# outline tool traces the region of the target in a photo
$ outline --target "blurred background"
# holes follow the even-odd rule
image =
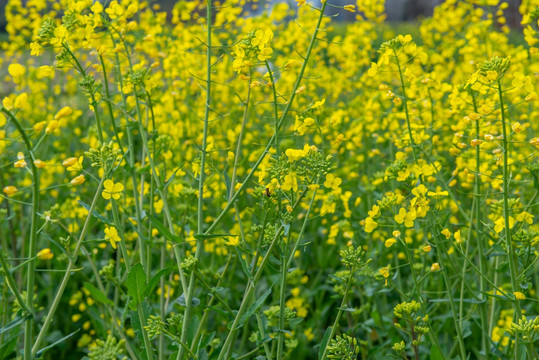
[[[444,1],[442,0],[386,0],[386,6],[387,20],[391,22],[411,22],[421,18],[432,15],[434,7]],[[521,0],[505,0],[510,6],[505,12],[505,16],[507,20],[507,24],[512,27],[518,27],[521,19],[518,9]],[[256,12],[260,12],[267,8],[272,6],[277,3],[288,2],[292,7],[297,5],[296,0],[259,0],[258,4],[261,5]],[[328,14],[340,14],[336,17],[336,21],[352,21],[356,18],[354,14],[341,10],[340,12],[333,8],[328,8]],[[8,0],[0,0],[0,33],[5,32],[5,12],[4,10]],[[157,3],[161,5],[163,9],[171,9],[177,0],[151,0],[151,3]],[[329,0],[334,4],[346,5],[347,4],[354,4],[355,0]],[[23,4],[28,0],[20,0]],[[108,1],[102,0],[103,3]]]

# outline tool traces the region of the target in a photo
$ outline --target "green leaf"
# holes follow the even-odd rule
[[[332,328],[332,326],[331,326],[327,328],[325,332],[321,343],[320,346],[318,354],[318,359],[320,360],[322,357],[325,350],[330,339]]]
[[[88,282],[85,282],[84,287],[86,289],[89,291],[93,299],[104,304],[113,305],[113,302],[109,299],[107,297],[103,292]]]
[[[32,318],[32,315],[29,314],[23,317],[18,316],[12,321],[4,326],[5,327],[0,328],[0,334],[2,334],[6,332],[23,323]]]
[[[114,223],[108,219],[104,216],[100,214],[95,210],[93,210],[92,215],[101,221],[101,222],[110,226],[114,226]],[[90,210],[90,206],[84,202],[80,200],[77,202],[89,212]]]
[[[39,358],[48,350],[52,348],[70,338],[76,334],[81,330],[79,329],[70,334],[58,340],[44,348],[38,350],[35,357],[38,358]]]
[[[272,286],[270,286],[250,307],[241,317],[235,330],[237,330],[242,327],[245,323],[258,309],[264,302],[266,299],[270,294],[272,290]]]
[[[165,276],[172,272],[172,268],[165,268],[160,270],[155,274],[152,277],[149,281],[146,287],[145,292],[145,297],[151,296],[150,295],[153,290],[157,285],[161,277]]]
[[[136,310],[137,305],[141,304],[143,301],[146,288],[146,276],[142,265],[139,263],[132,267],[127,277],[127,282],[128,294],[132,299],[129,305],[132,310]]]
[[[433,346],[432,346],[430,350],[430,360],[444,360],[444,359],[443,355],[442,355],[437,347]]]
[[[237,237],[240,235],[226,234],[198,234],[194,235],[194,238],[198,240],[204,240],[212,238],[225,237]]]
[[[18,336],[14,336],[10,338],[4,338],[3,342],[0,346],[0,359],[7,359],[12,357],[9,357],[14,351],[16,347],[19,338]]]
[[[178,243],[182,241],[181,240],[178,236],[172,234],[168,228],[164,225],[156,218],[152,215],[147,214],[148,217],[156,229],[166,238],[170,241],[174,243]]]
[[[238,248],[239,247],[234,247],[236,252],[237,252],[238,258],[242,267],[242,269],[245,274],[250,281],[251,279],[251,275],[250,268],[247,264],[245,260],[242,256]]]

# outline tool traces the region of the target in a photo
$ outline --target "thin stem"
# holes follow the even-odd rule
[[[331,329],[330,335],[326,344],[324,350],[322,354],[321,360],[325,360],[328,354],[328,346],[331,340],[334,336],[336,332],[345,307],[348,300],[349,292],[351,286],[351,282],[354,276],[353,268],[348,277],[347,281],[344,295],[336,317]]]
[[[397,54],[395,49],[393,49],[394,57],[395,55],[396,63],[398,68],[401,84],[403,99],[403,104],[405,112],[406,120],[407,125],[409,134],[409,138],[415,163],[418,160],[415,148],[416,146],[414,142],[411,125],[408,109],[406,91],[406,86],[405,86],[403,74]]]
[[[487,271],[486,265],[487,261],[484,252],[482,235],[483,235],[481,215],[480,197],[481,191],[481,179],[480,175],[481,171],[481,166],[480,147],[476,146],[476,158],[475,193],[474,199],[476,200],[475,205],[475,215],[476,237],[479,256],[479,270],[485,275]],[[490,341],[488,333],[488,303],[486,300],[485,303],[481,304],[480,317],[482,332],[482,347],[485,354],[485,359],[490,359]],[[479,287],[481,294],[481,301],[484,297],[487,288],[485,279],[481,276],[479,279]],[[479,119],[477,119],[475,123],[476,138],[480,138],[480,126]],[[478,112],[476,100],[474,94],[472,93],[474,112]]]
[[[32,210],[30,233],[28,251],[28,257],[30,260],[27,265],[27,284],[26,307],[32,315],[31,309],[34,307],[33,301],[34,295],[35,271],[36,243],[37,241],[37,218],[39,202],[39,176],[37,168],[34,163],[36,159],[32,149],[32,145],[22,125],[14,114],[3,106],[2,110],[13,122],[22,137],[30,157],[30,164],[32,171],[33,184],[32,185]],[[32,348],[34,319],[33,317],[25,323],[24,338],[24,360],[31,360],[33,356]]]
[[[205,169],[207,150],[207,144],[208,126],[211,98],[211,64],[212,48],[211,44],[212,24],[212,0],[207,0],[207,42],[206,46],[207,50],[206,75],[206,97],[201,154],[201,159],[199,175],[197,214],[197,233],[202,235],[204,222],[203,215],[203,211],[204,203],[203,199],[204,193]],[[190,321],[192,308],[192,301],[194,294],[196,283],[196,278],[195,273],[193,270],[190,276],[189,285],[187,290],[186,305],[184,315],[184,319],[182,327],[181,342],[187,343],[188,329]],[[199,259],[202,252],[203,244],[203,239],[198,239],[194,258]],[[177,360],[180,360],[184,358],[185,349],[182,347],[178,353]]]
[[[509,196],[509,171],[508,167],[509,145],[507,140],[508,134],[506,127],[506,122],[501,79],[498,79],[498,92],[502,121],[502,133],[503,137],[502,141],[503,147],[503,205],[504,227],[505,238],[508,251],[510,275],[512,288],[513,293],[518,291],[517,267],[516,265],[509,219],[510,215]],[[518,299],[514,301],[515,311],[514,318],[519,319],[522,313]],[[515,337],[515,343],[514,347],[515,351],[515,359],[518,359],[518,337]]]
[[[73,269],[76,263],[80,249],[88,231],[91,218],[100,195],[102,186],[104,181],[104,177],[102,177],[98,185],[84,224],[72,255],[69,259],[69,263],[61,283],[41,329],[38,334],[31,351],[31,357],[33,358],[37,352],[40,345],[47,332],[49,326],[60,302],[61,298],[69,280]]]

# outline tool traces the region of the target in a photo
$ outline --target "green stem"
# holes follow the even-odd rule
[[[207,0],[207,35],[206,46],[207,50],[206,75],[206,96],[201,155],[201,159],[199,175],[198,193],[197,216],[197,233],[202,235],[204,222],[203,213],[204,202],[203,198],[204,194],[205,169],[207,150],[207,141],[209,116],[211,100],[211,67],[212,45],[211,41],[212,25],[212,0]],[[186,305],[184,315],[184,319],[182,327],[181,342],[187,343],[188,329],[190,323],[192,307],[192,301],[194,294],[196,283],[196,278],[194,270],[190,276],[189,285],[187,290]],[[198,239],[194,258],[199,259],[202,252],[203,244],[203,239]],[[178,353],[177,360],[184,359],[185,350],[183,346]]]
[[[502,141],[503,147],[503,203],[504,228],[506,244],[508,249],[509,265],[512,289],[513,293],[518,291],[517,267],[516,265],[509,219],[510,215],[509,198],[509,178],[508,159],[510,151],[509,150],[508,135],[506,123],[502,89],[501,82],[501,78],[498,81],[498,93],[500,104],[502,127],[502,133],[503,137]],[[514,319],[519,319],[522,314],[520,305],[518,300],[514,300],[515,311]],[[518,359],[518,337],[515,337],[515,359]]]
[[[287,103],[278,123],[277,129],[281,128],[290,110],[298,89],[300,85],[314,46],[317,37],[327,4],[327,2],[324,2],[320,11],[320,15],[317,22],[317,25],[312,36],[305,58],[292,91],[290,99]],[[256,171],[275,142],[275,134],[273,134],[263,152],[253,166],[251,170],[242,183],[240,187],[208,229],[203,234],[210,234],[223,219],[233,205],[238,196],[247,188],[249,181]]]
[[[439,235],[438,237],[439,231],[434,235],[434,237],[436,244],[436,248],[438,259],[440,263],[443,277],[449,301],[451,311],[453,319],[460,351],[460,355],[462,359],[467,359],[462,332],[461,326],[460,326],[457,314],[455,307],[453,296],[451,292],[451,286],[444,263],[443,256],[441,248],[438,243]]]
[[[282,224],[277,230],[274,237],[271,242],[264,257],[263,258],[252,280],[248,282],[240,307],[236,315],[229,332],[222,347],[218,357],[218,360],[224,359],[226,353],[235,335],[237,325],[241,317],[245,311],[254,292],[256,285],[264,270],[272,251],[285,228]],[[303,198],[307,190],[307,187],[298,198],[293,207],[294,210]]]
[[[36,159],[32,149],[32,145],[22,125],[14,114],[3,106],[2,110],[13,122],[22,137],[30,157],[30,164],[32,171],[33,184],[32,185],[32,209],[31,224],[28,251],[28,257],[30,260],[27,266],[27,280],[26,309],[31,310],[34,306],[33,302],[34,294],[35,272],[35,265],[37,234],[37,229],[39,198],[39,176],[37,168],[34,163]],[[33,327],[35,320],[32,318],[25,323],[24,338],[24,360],[32,360]]]
[[[4,274],[8,287],[12,292],[15,296],[20,307],[27,313],[33,316],[33,311],[28,307],[21,294],[11,273],[3,253],[3,251],[0,251],[0,264],[2,267]]]
[[[480,197],[481,191],[481,176],[480,178],[481,167],[480,146],[476,146],[476,164],[475,187],[475,208],[476,236],[479,255],[479,268],[483,275],[487,273],[486,263],[487,263],[484,252],[482,234],[483,236],[481,213]],[[485,303],[481,304],[480,317],[482,332],[482,347],[485,354],[485,359],[490,359],[490,341],[488,333],[488,303],[486,300]],[[479,282],[479,287],[481,294],[481,301],[485,297],[485,293],[487,288],[484,277],[480,277]],[[480,128],[479,119],[477,119],[475,123],[476,138],[480,138]],[[474,94],[472,93],[474,112],[478,112],[476,101]]]
[[[348,300],[349,291],[351,286],[351,282],[354,276],[354,271],[351,271],[346,284],[345,293],[340,306],[336,317],[331,329],[330,335],[326,344],[324,350],[322,354],[321,360],[325,360],[328,354],[328,346],[331,340],[334,336],[336,332],[345,307]]]
[[[408,109],[406,91],[406,87],[404,81],[404,79],[398,56],[394,48],[393,51],[398,69],[400,78],[402,91],[403,95],[403,104],[405,112],[406,120],[407,125],[409,134],[409,138],[415,162],[418,160],[416,153],[416,149],[415,151],[416,146],[414,142]]]
[[[60,302],[61,298],[69,280],[72,272],[77,260],[80,249],[88,231],[91,218],[100,195],[102,186],[104,181],[104,177],[102,177],[98,185],[84,224],[72,255],[69,259],[69,263],[61,283],[41,329],[39,332],[37,337],[31,350],[31,358],[33,358],[37,352],[41,343],[47,332],[49,326]]]

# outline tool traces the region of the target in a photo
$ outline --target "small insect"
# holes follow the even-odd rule
[[[269,197],[271,197],[270,189],[268,188],[266,188],[265,191],[265,195]]]

